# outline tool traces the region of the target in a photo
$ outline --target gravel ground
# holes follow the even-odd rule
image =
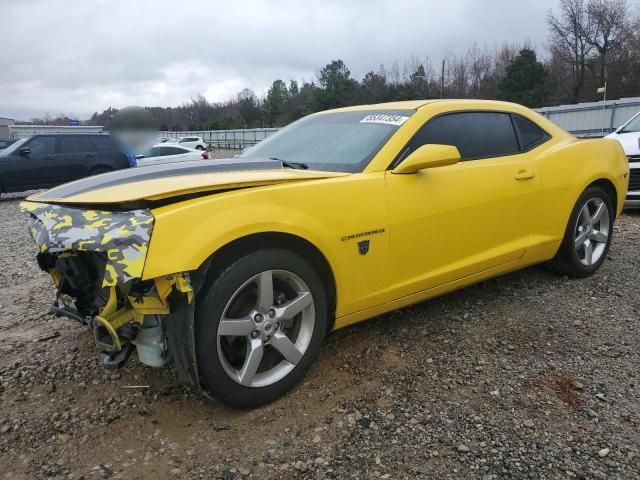
[[[640,406],[639,261],[640,214],[627,213],[618,221],[610,257],[598,274],[584,281],[559,278],[538,267],[524,270],[336,332],[327,338],[319,362],[299,388],[274,404],[254,411],[233,411],[177,386],[171,369],[149,369],[134,358],[122,371],[105,371],[99,363],[90,330],[46,313],[55,293],[47,276],[35,267],[33,247],[17,205],[23,194],[0,199],[0,420],[0,479],[73,478],[323,479],[542,478],[640,478]]]

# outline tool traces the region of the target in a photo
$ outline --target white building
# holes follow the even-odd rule
[[[2,123],[0,123],[0,139],[18,139],[27,137],[38,134],[80,134],[103,133],[104,130],[104,126],[54,126],[32,125],[16,125],[13,123],[7,125],[8,132],[6,137],[3,136]]]
[[[15,124],[15,120],[7,118],[0,117],[0,140],[7,140],[11,139],[9,127]]]

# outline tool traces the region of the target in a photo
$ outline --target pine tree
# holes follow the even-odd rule
[[[505,76],[498,85],[497,98],[503,100],[514,102],[533,108],[544,106],[548,95],[548,73],[544,65],[537,60],[536,54],[533,50],[524,48],[520,52],[507,67]]]

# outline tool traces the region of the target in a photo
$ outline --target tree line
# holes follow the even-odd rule
[[[633,9],[639,6],[624,0],[559,0],[558,8],[547,13],[549,36],[543,49],[538,49],[531,41],[506,42],[496,47],[474,44],[462,55],[448,54],[442,62],[413,56],[402,63],[395,62],[389,67],[382,65],[356,80],[343,60],[334,60],[322,67],[313,81],[275,80],[262,99],[249,89],[244,89],[232,99],[224,102],[210,102],[202,95],[178,107],[146,107],[154,115],[161,130],[195,130],[272,127],[285,125],[309,113],[348,105],[415,99],[448,98],[498,99],[517,102],[533,108],[542,106],[600,100],[602,96],[596,90],[606,84],[608,98],[640,96],[640,18]],[[117,110],[110,108],[101,113],[95,113],[85,123],[89,125],[107,125]],[[65,116],[54,119],[35,119],[34,122],[65,122]]]

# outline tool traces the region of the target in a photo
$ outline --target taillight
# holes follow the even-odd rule
[[[207,159],[209,158],[208,153],[207,151],[203,151],[201,154],[201,155],[203,159]]]

